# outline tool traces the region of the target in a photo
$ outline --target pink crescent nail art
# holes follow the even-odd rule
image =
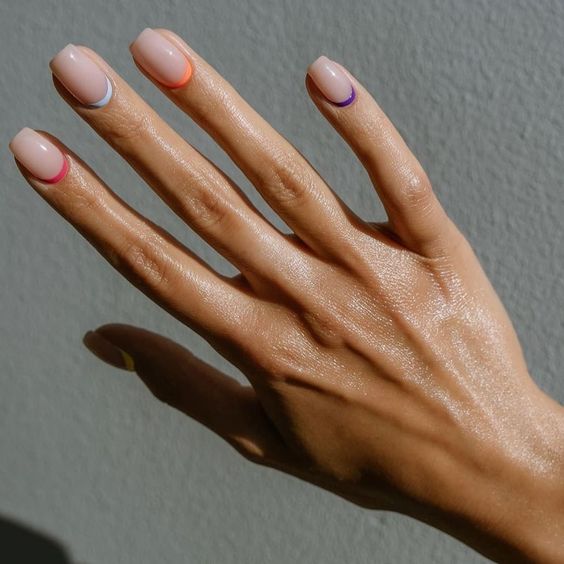
[[[31,174],[44,183],[51,184],[57,183],[65,177],[69,168],[69,164],[63,153],[51,142],[47,138],[30,128],[24,127],[13,138],[9,144],[9,148],[16,158]]]

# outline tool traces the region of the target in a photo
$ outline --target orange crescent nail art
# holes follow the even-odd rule
[[[192,68],[187,58],[176,46],[162,35],[150,28],[145,28],[131,45],[130,49],[134,58],[142,68],[158,82],[170,88],[177,88],[189,82],[192,72]]]

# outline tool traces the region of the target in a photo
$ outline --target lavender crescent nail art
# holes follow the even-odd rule
[[[335,102],[334,101],[335,105],[342,107],[346,106],[350,104],[354,101],[356,97],[356,94],[354,88],[351,84],[351,93],[349,97],[349,98],[342,102]]]

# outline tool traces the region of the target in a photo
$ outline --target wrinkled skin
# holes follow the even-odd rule
[[[114,322],[86,335],[85,344],[111,363],[110,342],[133,357],[136,371],[156,396],[209,427],[251,461],[281,470],[325,488],[363,507],[401,512],[445,531],[494,560],[512,562],[564,562],[564,409],[539,389],[530,376],[513,326],[468,242],[441,207],[423,169],[369,93],[351,76],[358,97],[350,107],[340,108],[328,103],[307,74],[305,86],[315,105],[355,151],[373,183],[388,215],[386,223],[366,223],[343,204],[305,158],[263,120],[209,64],[170,31],[158,30],[182,49],[193,65],[193,76],[186,86],[172,90],[154,83],[220,144],[294,233],[285,235],[270,225],[235,184],[168,126],[94,51],[80,47],[107,72],[114,85],[113,99],[104,109],[83,108],[55,77],[55,87],[68,104],[117,151],[186,223],[236,266],[240,273],[232,278],[221,276],[168,234],[128,206],[106,186],[80,158],[51,135],[71,163],[68,175],[55,186],[44,185],[19,165],[28,182],[47,202],[73,224],[117,270],[166,310],[201,335],[247,376],[251,386],[242,386],[170,340],[143,329]]]

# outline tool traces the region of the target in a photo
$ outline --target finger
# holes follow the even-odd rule
[[[445,253],[459,233],[439,202],[422,167],[390,121],[370,94],[349,72],[340,65],[322,55],[309,66],[306,78],[306,87],[313,101],[322,113],[351,147],[365,167],[377,191],[386,211],[392,228],[400,237],[404,244],[416,252],[429,256]]]
[[[188,415],[224,439],[248,459],[258,463],[279,466],[290,464],[295,458],[264,411],[252,387],[243,385],[197,357],[176,342],[148,330],[128,325],[115,323],[101,326],[94,331],[87,332],[83,340],[88,349],[102,360],[116,367],[134,371],[158,399]]]
[[[163,29],[152,30],[147,27],[129,47],[140,70],[169,98],[215,139],[258,190],[267,202],[296,234],[320,256],[334,256],[350,243],[350,225],[355,216],[332,191],[302,154],[283,137],[249,105],[228,81],[173,32]]]
[[[57,90],[72,108],[135,169],[170,207],[200,235],[249,278],[257,290],[261,282],[289,276],[288,266],[294,259],[295,249],[284,236],[262,217],[240,190],[226,175],[183,139],[100,57],[90,49],[68,45],[54,57],[50,64]],[[97,102],[101,96],[102,104]]]
[[[258,316],[258,301],[215,272],[168,233],[135,211],[109,189],[79,157],[51,135],[25,128],[10,141],[10,148],[24,177],[39,195],[68,221],[120,272],[147,295],[176,317],[194,329],[208,340],[212,337],[232,342],[240,338],[243,343],[252,338],[256,340],[254,324]]]

